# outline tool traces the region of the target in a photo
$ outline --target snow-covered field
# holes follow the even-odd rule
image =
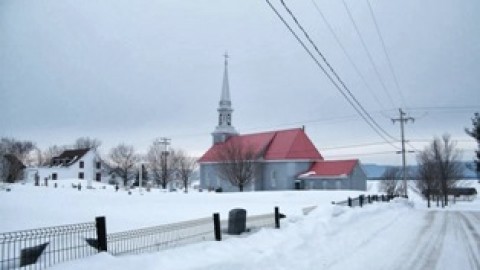
[[[230,209],[240,207],[247,209],[248,213],[261,214],[273,211],[275,205],[288,215],[280,230],[264,229],[248,237],[230,238],[221,242],[205,242],[154,253],[131,256],[113,257],[107,254],[99,254],[85,259],[59,264],[51,269],[228,269],[232,270],[243,269],[480,269],[480,200],[469,202],[459,202],[445,209],[428,210],[420,197],[410,192],[411,201],[398,199],[390,203],[381,203],[353,209],[331,205],[331,201],[343,200],[348,196],[356,196],[362,192],[354,191],[321,191],[226,193],[193,192],[188,194],[154,191],[140,195],[137,189],[129,196],[125,191],[117,192],[111,187],[80,191],[72,189],[70,184],[55,189],[51,187],[34,187],[30,184],[12,186],[12,192],[0,191],[2,221],[0,225],[0,232],[77,222],[92,221],[97,215],[106,215],[109,232],[211,216],[212,212],[220,212],[224,218]],[[302,208],[315,205],[320,206],[308,215],[302,215]],[[376,182],[369,182],[369,192],[376,193],[377,186]],[[480,189],[477,183],[469,180],[466,184]]]

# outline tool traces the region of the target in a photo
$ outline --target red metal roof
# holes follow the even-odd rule
[[[357,164],[358,164],[359,160],[334,160],[330,161],[318,161],[313,163],[309,170],[305,173],[299,176],[301,178],[311,177],[313,178],[317,177],[336,176],[349,175],[353,170]]]
[[[244,146],[253,148],[257,155],[264,158],[264,160],[293,160],[298,159],[319,160],[323,160],[323,158],[305,133],[303,129],[297,129],[283,130],[252,134],[234,136],[230,138],[224,143],[215,144],[200,158],[199,162],[218,162],[217,153],[222,150],[225,144],[230,142],[239,143]]]

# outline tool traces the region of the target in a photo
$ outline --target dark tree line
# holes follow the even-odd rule
[[[477,175],[477,178],[480,183],[480,115],[477,111],[472,119],[472,128],[470,129],[465,129],[466,133],[470,136],[475,139],[477,144],[477,148],[475,152],[475,157],[476,155],[474,162],[475,166],[471,169],[474,169]]]

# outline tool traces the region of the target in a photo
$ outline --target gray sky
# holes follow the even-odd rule
[[[342,146],[383,142],[381,138],[361,119],[321,72],[264,1],[244,0],[153,0],[53,1],[2,0],[0,4],[0,135],[33,140],[42,148],[55,144],[69,144],[82,135],[97,138],[103,142],[101,150],[106,153],[112,147],[122,142],[136,146],[138,152],[145,152],[155,138],[166,136],[172,138],[172,146],[200,156],[211,144],[211,133],[216,125],[223,70],[223,54],[227,49],[230,55],[229,73],[231,96],[234,109],[233,124],[242,134],[305,125],[309,136],[326,158],[360,158],[363,163],[373,162],[398,164],[401,160],[389,144],[353,148],[327,149]],[[465,150],[464,159],[471,159],[475,143],[466,136],[463,129],[470,126],[473,113],[480,110],[480,0],[370,1],[400,86],[397,90],[366,1],[346,1],[387,89],[383,89],[341,1],[315,1],[328,20],[369,86],[364,83],[338,45],[310,0],[286,1],[330,62],[358,99],[385,130],[395,137],[399,137],[399,124],[393,125],[389,118],[398,116],[398,107],[407,107],[409,115],[417,118],[415,124],[407,124],[406,133],[408,139],[428,140],[448,132]],[[421,150],[426,142],[411,142],[414,147]],[[276,0],[271,0],[284,16],[288,16]],[[408,157],[413,162],[414,154]]]

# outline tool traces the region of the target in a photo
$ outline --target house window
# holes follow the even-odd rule
[[[79,168],[84,168],[84,161],[80,161],[79,164]]]
[[[84,173],[83,172],[79,172],[78,177],[80,179],[84,179]]]
[[[96,181],[99,182],[101,181],[101,175],[102,174],[98,173],[96,175]]]
[[[57,173],[52,173],[52,180],[57,180],[58,176],[57,177]]]
[[[101,162],[96,162],[96,169],[101,169]]]

